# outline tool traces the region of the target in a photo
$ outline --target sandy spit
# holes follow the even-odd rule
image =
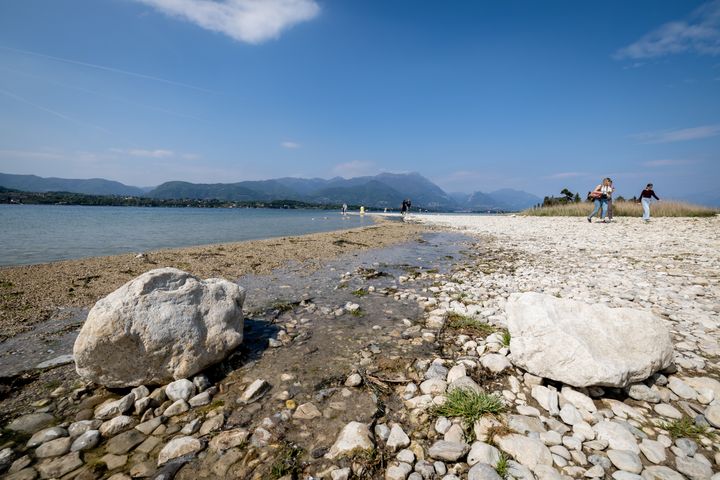
[[[245,274],[265,274],[290,262],[304,263],[309,268],[318,268],[322,262],[348,252],[382,247],[415,239],[426,227],[380,220],[378,224],[361,228],[291,237],[282,237],[262,240],[163,250],[147,252],[143,258],[136,258],[136,254],[96,257],[34,265],[0,268],[0,340],[27,330],[34,324],[60,314],[59,309],[66,307],[89,308],[97,301],[136,276],[155,268],[174,267],[187,271],[202,278],[219,277],[234,280]]]

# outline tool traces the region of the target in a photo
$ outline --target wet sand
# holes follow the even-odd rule
[[[309,269],[318,268],[323,262],[349,252],[380,248],[414,239],[427,227],[380,220],[378,224],[362,228],[292,237],[282,237],[263,240],[163,250],[147,252],[141,257],[131,254],[90,258],[25,266],[0,268],[0,340],[13,336],[30,329],[32,325],[57,317],[63,307],[89,308],[99,299],[113,291],[131,279],[149,270],[164,267],[175,267],[189,272],[202,278],[221,277],[233,280],[248,274],[262,275],[289,263],[300,263]]]

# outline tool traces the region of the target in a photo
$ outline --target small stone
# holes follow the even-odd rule
[[[429,456],[434,459],[454,462],[459,460],[467,454],[470,448],[466,443],[450,442],[443,440],[441,440],[434,443],[429,450]]]
[[[216,451],[221,452],[243,445],[247,440],[249,436],[249,431],[242,429],[234,429],[221,432],[210,441],[210,448]]]
[[[612,463],[619,469],[632,473],[639,474],[642,470],[642,464],[638,455],[631,451],[615,450],[608,450],[607,454]]]
[[[116,436],[109,440],[106,447],[106,451],[112,454],[118,455],[126,453],[145,440],[146,436],[136,429],[131,429]]]
[[[492,466],[482,463],[476,463],[468,472],[467,480],[503,480],[500,476]]]
[[[669,378],[668,387],[674,393],[680,397],[684,399],[690,400],[694,400],[697,396],[697,392],[691,387],[686,383],[679,379],[678,377],[673,376]]]
[[[467,457],[467,463],[472,466],[478,463],[484,463],[492,466],[496,466],[501,457],[500,451],[495,447],[483,442],[477,441],[472,444]]]
[[[202,443],[196,438],[185,436],[185,437],[176,437],[163,447],[158,456],[158,466],[161,466],[174,459],[187,455],[192,455],[200,451],[204,448]]]
[[[350,422],[343,428],[335,442],[325,456],[331,460],[348,454],[373,450],[374,446],[368,426],[365,424],[357,422]]]
[[[27,443],[26,447],[32,448],[36,447],[42,444],[55,439],[68,436],[68,431],[63,428],[59,427],[51,427],[37,432],[33,435]]]
[[[362,377],[361,375],[357,373],[352,373],[354,374],[349,375],[346,380],[345,382],[345,386],[350,387],[357,387],[361,385],[362,383]]]
[[[223,415],[219,414],[209,418],[204,422],[200,428],[199,433],[200,437],[206,435],[211,432],[219,430],[223,425],[225,420]]]
[[[693,457],[697,451],[698,447],[696,442],[688,438],[679,438],[675,440],[675,445],[682,450],[685,456]]]
[[[124,466],[127,462],[128,456],[126,455],[122,455],[106,454],[100,459],[106,466],[108,470],[113,470],[120,467]]]
[[[35,451],[35,455],[38,459],[61,456],[69,452],[72,443],[72,439],[68,437],[63,437],[41,444]]]
[[[181,429],[180,433],[183,435],[189,436],[195,433],[200,429],[203,422],[203,418],[195,418],[189,422]]]
[[[509,368],[512,366],[510,362],[506,356],[498,354],[488,354],[483,356],[480,360],[481,365],[488,370],[494,373],[499,373]]]
[[[185,379],[181,379],[170,383],[166,386],[165,391],[166,396],[171,400],[174,401],[182,400],[186,402],[194,395],[195,395],[196,389],[195,385],[189,380]]]
[[[687,476],[692,480],[709,480],[714,475],[710,465],[694,458],[678,456],[675,461],[677,471]]]
[[[198,392],[202,392],[206,390],[212,386],[212,384],[206,374],[199,374],[194,377],[192,381],[196,388]]]
[[[659,403],[653,407],[655,411],[662,416],[674,419],[681,419],[683,415],[679,410],[668,404],[664,403]]]
[[[68,428],[68,433],[71,438],[76,438],[86,432],[90,430],[97,430],[102,423],[101,421],[97,420],[82,420],[72,423]]]
[[[331,480],[348,480],[350,477],[351,470],[348,466],[344,468],[331,471]]]
[[[204,391],[190,398],[188,402],[190,406],[194,408],[210,404],[212,398],[208,391]]]
[[[396,424],[391,427],[389,436],[386,443],[387,447],[392,451],[395,451],[409,446],[411,441],[400,425]]]
[[[705,410],[704,415],[706,419],[712,426],[716,428],[720,428],[720,402],[716,404],[708,406]]]
[[[397,461],[392,461],[388,466],[385,473],[385,480],[405,480],[412,471],[412,466],[408,463]]]
[[[322,414],[316,406],[313,403],[309,402],[299,406],[293,414],[293,418],[303,420],[310,420],[322,416]]]
[[[135,398],[135,402],[147,397],[151,394],[150,393],[149,389],[145,386],[141,385],[141,386],[136,387],[131,390],[131,393],[133,393]]]
[[[62,457],[45,460],[39,463],[36,467],[42,478],[58,478],[77,469],[83,465],[79,452],[72,452]]]
[[[642,476],[643,480],[685,480],[684,476],[672,469],[666,466],[649,466],[644,469]]]
[[[161,416],[160,417],[156,417],[140,424],[135,427],[138,430],[146,435],[150,435],[154,430],[164,422],[165,418]]]
[[[389,427],[385,424],[376,424],[374,430],[376,438],[377,438],[382,441],[386,441],[389,437],[390,431]]]
[[[415,456],[413,452],[411,450],[407,449],[402,449],[404,450],[400,450],[396,456],[396,459],[401,462],[404,462],[409,464],[413,464],[415,461]]]
[[[120,415],[109,420],[101,424],[99,428],[99,432],[103,437],[108,438],[116,435],[131,428],[135,425],[135,420],[131,417],[123,415]]]
[[[639,446],[641,451],[649,461],[655,464],[659,464],[665,462],[666,456],[665,448],[661,442],[648,439],[643,439]]]
[[[257,379],[248,386],[242,394],[238,400],[240,403],[249,404],[254,402],[261,398],[270,388],[270,384],[266,381],[262,379]]]
[[[190,407],[187,402],[183,399],[178,399],[168,407],[164,410],[163,415],[167,417],[171,417],[174,416],[179,415],[188,411]]]
[[[96,447],[99,443],[101,439],[101,433],[97,430],[88,430],[75,439],[72,444],[70,448],[71,451],[82,451],[91,449]]]
[[[443,380],[438,378],[431,378],[424,381],[420,385],[420,391],[424,394],[434,395],[433,396],[442,394],[446,391],[447,387],[447,383]]]
[[[55,422],[55,418],[51,415],[47,413],[32,413],[17,418],[8,424],[6,428],[10,430],[29,434],[33,434],[43,429],[52,426]]]
[[[105,402],[96,408],[94,414],[95,418],[101,420],[107,420],[127,412],[134,406],[135,398],[134,393],[130,393],[118,400],[113,400]]]

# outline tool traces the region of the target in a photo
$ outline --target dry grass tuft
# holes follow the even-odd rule
[[[720,209],[716,209],[684,202],[674,201],[663,201],[654,203],[651,207],[651,215],[654,217],[709,217],[720,213]],[[592,203],[584,202],[545,207],[533,208],[521,212],[522,215],[533,216],[586,216],[590,214],[594,207]],[[628,201],[617,201],[613,203],[613,215],[617,217],[642,217],[643,212],[641,204]]]

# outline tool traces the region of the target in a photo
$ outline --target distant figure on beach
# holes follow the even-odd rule
[[[609,197],[612,193],[613,189],[609,178],[604,178],[601,183],[596,186],[594,190],[589,193],[588,197],[594,201],[594,208],[590,215],[587,217],[587,221],[591,223],[592,221],[592,217],[599,212],[603,223],[607,223],[606,216],[607,216],[608,200]]]
[[[401,210],[401,214],[404,218],[409,212],[411,206],[411,202],[410,199],[404,199],[402,203]]]
[[[365,208],[364,206],[360,206],[360,215],[363,216],[365,215]]]
[[[653,196],[656,200],[660,200],[655,193],[653,189],[653,184],[649,183],[641,193],[639,200],[641,202],[643,209],[643,217],[642,217],[645,222],[649,222],[650,218],[650,206]]]
[[[342,208],[342,215],[347,215],[347,209],[348,207],[346,203],[343,203]]]

